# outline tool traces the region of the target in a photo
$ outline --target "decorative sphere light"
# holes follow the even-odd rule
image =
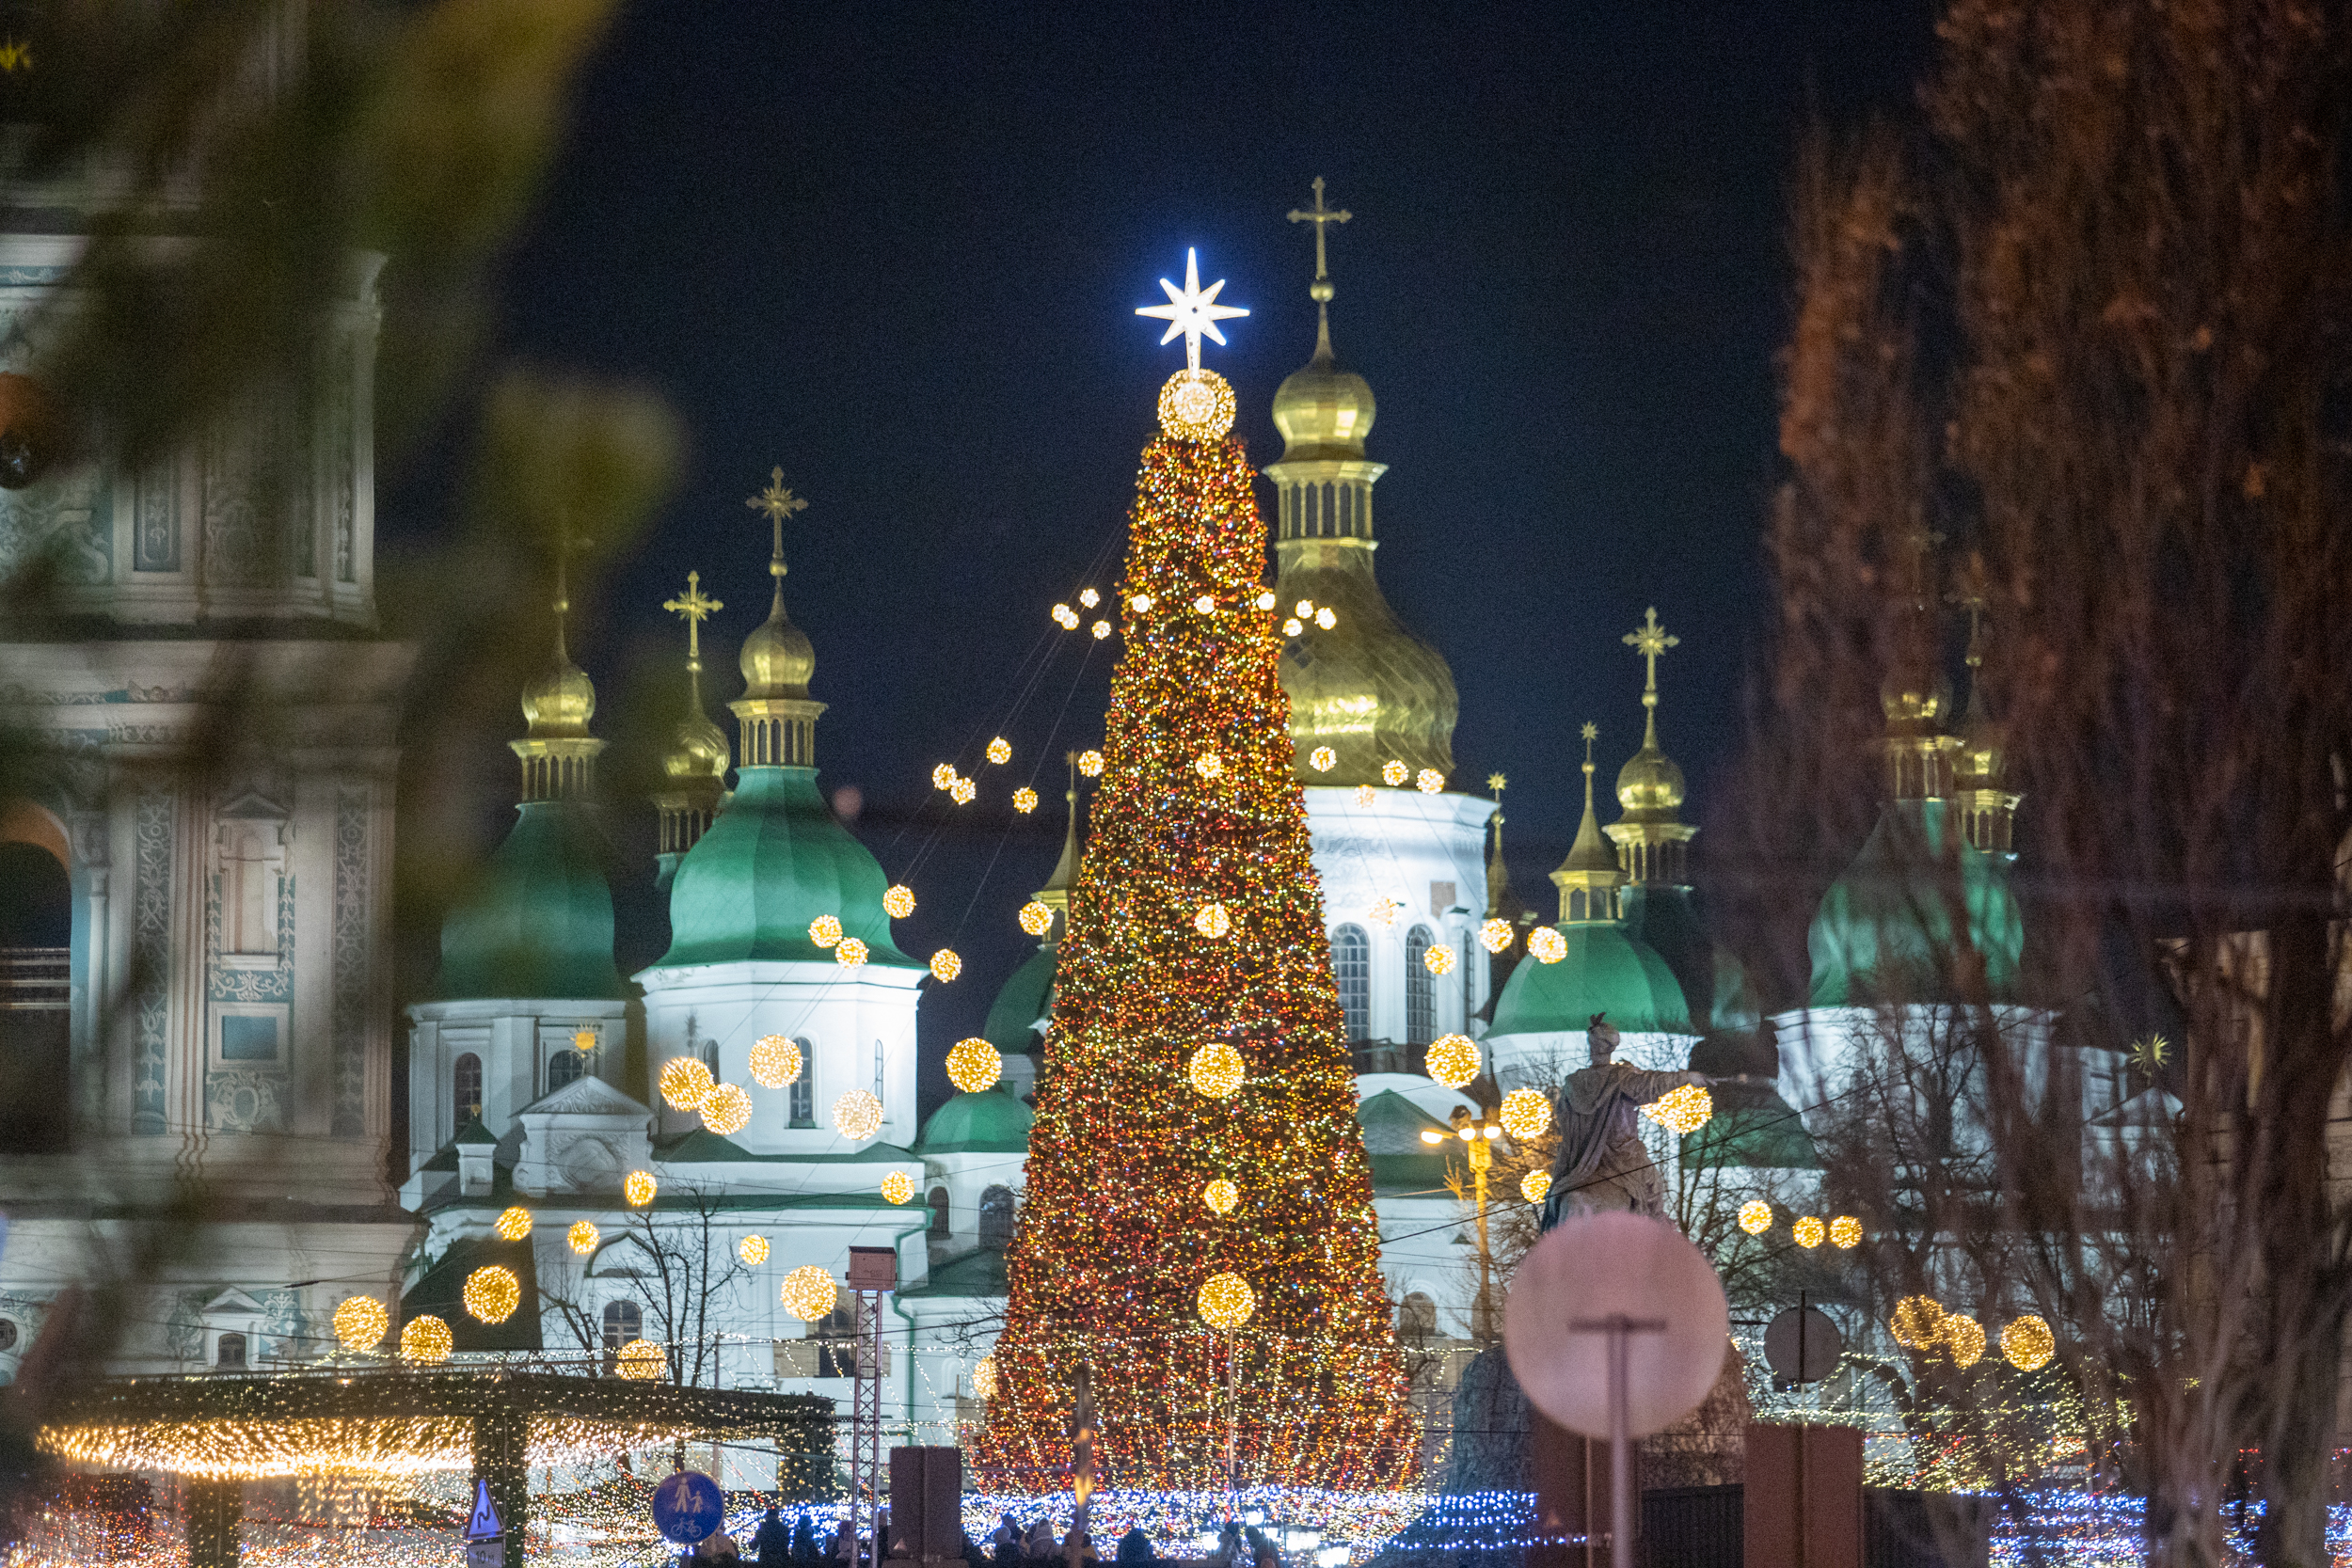
[[[1426,1062],[1429,1076],[1449,1088],[1462,1088],[1477,1077],[1483,1058],[1479,1046],[1464,1034],[1448,1034],[1432,1043],[1428,1049]]]
[[[1315,747],[1309,756],[1309,766],[1318,772],[1327,772],[1336,766],[1337,758],[1334,749],[1327,745]]]
[[[1193,1088],[1207,1098],[1222,1101],[1232,1097],[1241,1086],[1246,1075],[1246,1065],[1239,1052],[1231,1043],[1216,1041],[1202,1045],[1190,1059],[1187,1075]]]
[[[1216,779],[1223,773],[1223,763],[1220,755],[1213,752],[1203,753],[1195,760],[1194,767],[1203,779]]]
[[[1375,802],[1375,795],[1374,787],[1369,784],[1359,784],[1356,793],[1356,803],[1359,806],[1370,806]]]
[[[829,913],[818,916],[812,920],[807,929],[809,940],[819,948],[833,948],[843,939],[843,929],[840,920],[834,915]]]
[[[1820,1246],[1825,1239],[1826,1227],[1821,1220],[1813,1216],[1804,1216],[1796,1220],[1792,1226],[1792,1237],[1800,1246],[1810,1249]]]
[[[1035,789],[1025,785],[1015,790],[1011,798],[1011,802],[1016,812],[1025,815],[1033,811],[1039,803],[1040,797]]]
[[[2015,1319],[2001,1331],[2000,1347],[2004,1358],[2017,1370],[2031,1372],[2046,1366],[2055,1355],[2055,1338],[2047,1322],[2038,1315],[2029,1315]]]
[[[590,1220],[580,1219],[570,1226],[566,1232],[566,1242],[571,1251],[580,1256],[587,1256],[595,1252],[600,1240],[599,1228]]]
[[[659,1076],[659,1089],[665,1102],[674,1110],[685,1112],[698,1108],[703,1098],[714,1085],[715,1082],[708,1067],[699,1059],[690,1056],[677,1056],[665,1061]]]
[[[1408,769],[1401,760],[1391,759],[1383,765],[1382,777],[1385,783],[1392,786],[1404,784],[1408,775]]]
[[[934,977],[944,983],[955,980],[960,974],[962,965],[960,956],[952,949],[943,948],[934,952],[929,962],[929,967]]]
[[[1520,1181],[1520,1193],[1525,1201],[1532,1204],[1542,1202],[1549,1194],[1551,1180],[1548,1172],[1538,1169],[1527,1172]]]
[[[1272,610],[1278,603],[1278,597],[1271,589],[1260,592],[1255,600],[1255,607],[1262,611]]]
[[[755,1234],[743,1237],[738,1247],[739,1257],[745,1265],[755,1267],[765,1263],[771,1255],[771,1244],[765,1236]]]
[[[944,762],[935,766],[931,773],[931,779],[935,789],[946,790],[950,788],[958,776],[957,770],[952,764]]]
[[[1136,594],[1128,601],[1133,611],[1137,614],[1148,613],[1152,607],[1152,597],[1147,594]]]
[[[446,1322],[437,1316],[425,1314],[411,1319],[402,1331],[399,1343],[402,1359],[422,1364],[437,1364],[447,1360],[453,1347],[453,1338]]]
[[[532,1215],[526,1208],[513,1205],[501,1212],[494,1224],[494,1232],[501,1241],[518,1242],[530,1236],[532,1224]]]
[[[624,1379],[637,1381],[652,1381],[660,1379],[666,1370],[666,1356],[661,1346],[653,1341],[641,1338],[629,1341],[621,1347],[615,1354],[614,1373]]]
[[[382,1341],[389,1327],[389,1316],[382,1302],[372,1295],[355,1295],[345,1299],[335,1310],[332,1320],[333,1330],[339,1343],[345,1351],[357,1353],[371,1350]]]
[[[1987,1337],[1984,1328],[1971,1317],[1956,1313],[1947,1315],[1943,1323],[1945,1346],[1957,1367],[1965,1369],[1976,1364],[1985,1354]]]
[[[972,1381],[975,1394],[983,1400],[993,1399],[997,1389],[997,1370],[992,1357],[983,1357],[972,1368]]]
[[[1455,963],[1455,955],[1451,946],[1443,943],[1430,945],[1424,952],[1422,960],[1426,969],[1434,975],[1444,975],[1452,973]]]
[[[798,1077],[802,1069],[802,1053],[794,1042],[785,1035],[772,1034],[760,1037],[755,1043],[749,1056],[749,1072],[755,1082],[767,1088],[782,1088]]]
[[[1770,1203],[1760,1198],[1748,1200],[1738,1212],[1737,1222],[1741,1230],[1751,1236],[1760,1235],[1770,1228],[1772,1222],[1772,1211]]]
[[[1212,594],[1204,594],[1194,599],[1192,607],[1196,612],[1206,615],[1215,613],[1216,602]]]
[[[959,777],[948,789],[952,800],[959,805],[970,803],[977,796],[977,785],[972,780]]]
[[[1315,612],[1315,607],[1311,599],[1302,598],[1296,602],[1294,608],[1295,614],[1302,620],[1311,618]]]
[[[1001,765],[1010,761],[1011,748],[1009,740],[1001,736],[992,738],[984,752],[988,761],[993,764]]]
[[[597,1030],[584,1028],[575,1032],[573,1037],[573,1048],[584,1055],[593,1053],[599,1047],[600,1039]]]
[[[1391,897],[1383,896],[1375,900],[1367,909],[1368,917],[1377,925],[1386,927],[1392,925],[1402,907],[1398,901]],[[1367,793],[1370,786],[1364,786]]]
[[[1073,629],[1079,624],[1079,618],[1067,603],[1057,603],[1052,610],[1052,618],[1067,629]]]
[[[1232,430],[1238,406],[1231,385],[1214,371],[1200,367],[1177,372],[1164,384],[1157,402],[1157,417],[1163,432],[1172,439],[1196,443],[1218,439]]]
[[[1552,1118],[1551,1101],[1542,1091],[1533,1088],[1518,1088],[1503,1097],[1499,1117],[1505,1132],[1515,1138],[1524,1139],[1538,1136],[1549,1129]]]
[[[1221,939],[1230,931],[1232,924],[1229,912],[1221,903],[1209,903],[1197,911],[1193,922],[1196,930],[1202,936],[1213,940]]]
[[[883,1117],[882,1102],[869,1090],[854,1089],[840,1096],[832,1106],[832,1117],[837,1132],[854,1142],[872,1137],[881,1130]]]
[[[1201,1191],[1201,1202],[1212,1212],[1221,1217],[1233,1212],[1239,1202],[1239,1188],[1232,1180],[1220,1177],[1210,1180]]]
[[[902,919],[912,915],[916,906],[916,901],[911,888],[903,884],[894,884],[884,894],[882,903],[886,912],[893,918]]]
[[[1099,641],[1107,639],[1112,629],[1110,624],[1107,620],[1096,620],[1091,628],[1091,635]]]
[[[1482,947],[1490,954],[1499,955],[1509,948],[1514,939],[1514,928],[1508,920],[1499,917],[1486,920],[1479,928],[1478,940]]]
[[[722,1084],[715,1086],[704,1099],[698,1109],[703,1125],[710,1132],[723,1137],[731,1136],[748,1124],[753,1113],[753,1099],[746,1089],[732,1084]]]
[[[629,1172],[624,1181],[624,1197],[630,1207],[644,1208],[654,1201],[658,1193],[658,1182],[651,1173],[642,1169]]]
[[[1896,1304],[1889,1320],[1890,1333],[1899,1346],[1916,1350],[1929,1348],[1940,1342],[1943,1337],[1944,1307],[1931,1297],[1915,1295],[1903,1298]]]
[[[1041,901],[1034,900],[1022,907],[1018,916],[1018,922],[1022,929],[1029,935],[1041,937],[1050,929],[1053,923],[1053,910]]]
[[[468,1276],[461,1291],[462,1301],[468,1313],[485,1324],[497,1324],[504,1322],[513,1315],[520,1301],[519,1278],[510,1270],[501,1265],[488,1265],[473,1270]]]
[[[1303,633],[1304,626],[1298,619],[1294,617],[1284,620],[1282,629],[1285,636],[1291,638],[1298,637]]]
[[[1684,1085],[1667,1092],[1657,1101],[1641,1107],[1641,1114],[1675,1132],[1686,1135],[1695,1132],[1712,1117],[1712,1098],[1705,1085]]]
[[[1098,777],[1104,770],[1105,764],[1104,753],[1098,750],[1089,749],[1081,752],[1078,761],[1078,768],[1081,774],[1088,777]]]
[[[1315,623],[1321,629],[1329,630],[1334,628],[1336,622],[1335,612],[1327,607],[1318,609],[1313,617]]]
[[[1434,768],[1422,768],[1416,777],[1416,787],[1421,793],[1432,795],[1442,792],[1445,783],[1445,775]]]
[[[838,1286],[828,1271],[817,1265],[805,1265],[790,1272],[782,1283],[780,1304],[794,1316],[803,1322],[815,1322],[828,1316],[838,1304]]]
[[[844,967],[852,968],[865,964],[868,958],[868,948],[862,940],[852,937],[845,937],[835,947],[834,952],[837,963]]]
[[[1531,931],[1528,938],[1529,952],[1541,963],[1549,965],[1559,962],[1565,958],[1566,950],[1565,938],[1555,927],[1538,927]]]
[[[1831,1221],[1828,1233],[1831,1243],[1841,1250],[1851,1250],[1858,1245],[1865,1237],[1862,1223],[1858,1217],[1851,1215],[1840,1215]]]
[[[1079,595],[1079,602],[1085,609],[1092,609],[1101,602],[1101,596],[1098,591],[1090,586],[1082,590]]]
[[[914,1195],[915,1184],[912,1177],[902,1170],[892,1170],[883,1177],[880,1184],[880,1193],[892,1205],[903,1205]]]
[[[1197,1308],[1201,1319],[1213,1328],[1230,1331],[1244,1325],[1254,1312],[1256,1299],[1253,1291],[1240,1275],[1228,1271],[1216,1274],[1203,1283],[1197,1295]]]
[[[982,1092],[993,1086],[1002,1076],[1002,1057],[996,1047],[982,1037],[970,1037],[958,1041],[947,1053],[946,1066],[950,1080],[959,1090],[971,1093]]]

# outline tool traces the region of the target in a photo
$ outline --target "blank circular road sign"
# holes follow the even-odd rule
[[[1764,1337],[1764,1354],[1769,1367],[1779,1376],[1800,1384],[1825,1380],[1836,1370],[1842,1355],[1842,1338],[1834,1322],[1816,1307],[1785,1308],[1769,1321]],[[1799,1337],[1800,1323],[1804,1326],[1802,1342]]]

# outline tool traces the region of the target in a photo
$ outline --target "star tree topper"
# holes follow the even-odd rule
[[[1187,248],[1186,282],[1182,290],[1166,278],[1159,280],[1169,300],[1164,305],[1136,308],[1137,315],[1166,320],[1170,324],[1160,343],[1165,344],[1183,335],[1187,346],[1187,369],[1197,372],[1200,368],[1200,340],[1203,335],[1221,346],[1227,341],[1216,324],[1220,320],[1248,316],[1247,309],[1221,306],[1215,303],[1226,280],[1218,279],[1202,292],[1199,282],[1196,249]]]

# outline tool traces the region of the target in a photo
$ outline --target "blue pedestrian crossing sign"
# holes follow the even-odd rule
[[[477,1479],[477,1491],[472,1512],[464,1532],[465,1539],[471,1541],[494,1539],[502,1535],[502,1524],[488,1491],[486,1480]]]

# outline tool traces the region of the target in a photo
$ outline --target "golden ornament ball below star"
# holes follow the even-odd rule
[[[884,1198],[893,1205],[903,1205],[914,1195],[915,1184],[912,1177],[902,1170],[894,1170],[887,1173],[881,1181],[880,1192]]]
[[[883,1117],[883,1105],[869,1090],[854,1089],[837,1098],[832,1108],[832,1117],[837,1132],[852,1141],[863,1141],[873,1136],[880,1131]]]
[[[1430,945],[1424,952],[1422,959],[1424,966],[1433,975],[1444,975],[1452,973],[1455,963],[1455,956],[1451,946],[1441,943]]]
[[[1842,1250],[1851,1250],[1860,1244],[1864,1237],[1863,1226],[1857,1216],[1842,1215],[1832,1219],[1828,1232],[1829,1240],[1833,1245]]]
[[[467,1277],[461,1292],[463,1304],[469,1314],[485,1324],[501,1324],[513,1315],[520,1301],[520,1288],[518,1278],[512,1271],[497,1264],[474,1269]]]
[[[1025,815],[1033,812],[1039,802],[1040,798],[1036,790],[1025,785],[1015,790],[1011,797],[1011,802],[1016,812]]]
[[[819,948],[833,948],[843,939],[843,928],[838,917],[829,913],[820,915],[812,920],[807,929],[809,940]]]
[[[674,1111],[686,1112],[697,1109],[703,1098],[716,1085],[708,1067],[699,1059],[689,1056],[672,1057],[662,1065],[659,1077],[659,1086],[662,1099]]]
[[[1190,369],[1174,373],[1163,387],[1158,398],[1157,414],[1162,432],[1173,439],[1196,443],[1219,439],[1232,429],[1237,409],[1234,392],[1222,376],[1207,369]]]
[[[755,1234],[744,1236],[739,1244],[739,1257],[745,1265],[755,1267],[765,1263],[771,1255],[771,1244],[766,1237]]]
[[[1212,903],[1200,907],[1194,915],[1193,924],[1197,932],[1203,937],[1215,940],[1223,938],[1231,929],[1232,924],[1229,912],[1221,903]]]
[[[566,1234],[567,1244],[574,1253],[580,1256],[588,1256],[595,1252],[600,1241],[599,1229],[591,1221],[580,1219],[568,1227]]]
[[[1231,1098],[1242,1086],[1246,1074],[1246,1065],[1239,1052],[1229,1043],[1218,1041],[1203,1045],[1193,1054],[1186,1070],[1192,1088],[1208,1098],[1220,1101]]]
[[[697,1111],[706,1129],[722,1137],[731,1136],[748,1124],[753,1112],[753,1101],[748,1091],[734,1084],[719,1084],[705,1097]]]
[[[1041,937],[1051,928],[1053,922],[1053,910],[1041,901],[1031,901],[1022,907],[1018,916],[1018,923],[1024,931],[1032,936]]]
[[[977,786],[972,780],[959,777],[952,784],[949,791],[952,800],[959,805],[969,804],[977,798]]]
[[[1391,786],[1403,784],[1408,776],[1408,769],[1401,760],[1392,759],[1382,766],[1382,777],[1384,782]]]
[[[1669,1091],[1658,1100],[1639,1108],[1643,1116],[1679,1134],[1690,1134],[1705,1125],[1712,1115],[1712,1098],[1705,1085],[1685,1085]]]
[[[1000,765],[1009,762],[1011,754],[1011,749],[1009,741],[1002,736],[996,736],[990,741],[985,752],[987,759],[991,764]]]
[[[961,1040],[946,1053],[946,1067],[951,1082],[959,1090],[971,1093],[983,1092],[995,1085],[1002,1076],[1002,1057],[997,1049],[984,1037],[969,1037]]]
[[[1737,1222],[1741,1230],[1751,1236],[1760,1235],[1772,1226],[1772,1211],[1769,1203],[1761,1199],[1753,1199],[1744,1203],[1738,1212]]]
[[[1565,958],[1566,950],[1565,937],[1556,928],[1551,927],[1538,927],[1530,932],[1528,939],[1529,953],[1541,964],[1556,964]]]
[[[1097,777],[1104,770],[1105,761],[1104,753],[1098,750],[1089,749],[1081,752],[1078,761],[1078,768],[1081,774],[1088,777]]]
[[[345,1351],[358,1353],[371,1350],[381,1342],[389,1328],[389,1315],[382,1302],[373,1296],[355,1294],[340,1304],[333,1314],[332,1324],[338,1342]]]
[[[2014,1320],[2001,1331],[2000,1346],[2003,1356],[2011,1366],[2022,1371],[2035,1371],[2047,1365],[2055,1355],[2055,1338],[2046,1321],[2038,1315],[2029,1314]]]
[[[853,937],[845,937],[835,945],[834,954],[837,963],[846,968],[854,968],[865,964],[868,958],[868,950],[865,942]]]
[[[1238,1206],[1239,1190],[1236,1184],[1225,1178],[1217,1178],[1208,1182],[1201,1191],[1201,1202],[1212,1212],[1220,1216],[1228,1215]]]
[[[1820,1246],[1825,1239],[1826,1227],[1821,1220],[1813,1216],[1804,1216],[1794,1222],[1791,1228],[1792,1238],[1800,1246],[1810,1249]]]
[[[1429,1076],[1448,1088],[1461,1088],[1475,1079],[1482,1066],[1482,1054],[1478,1046],[1465,1034],[1448,1034],[1432,1043],[1427,1052],[1426,1066]]]
[[[1931,1297],[1915,1295],[1903,1298],[1896,1304],[1889,1320],[1890,1333],[1898,1344],[1909,1349],[1926,1349],[1940,1342],[1943,1335],[1944,1307]]]
[[[1945,1347],[1957,1367],[1965,1369],[1976,1364],[1985,1354],[1987,1334],[1980,1324],[1965,1314],[1947,1314],[1943,1321],[1943,1339]]]
[[[640,1338],[624,1344],[615,1354],[614,1373],[621,1378],[635,1381],[654,1381],[661,1378],[666,1370],[666,1357],[661,1346],[653,1341]]]
[[[1479,944],[1490,954],[1499,955],[1509,948],[1514,939],[1514,928],[1508,920],[1498,917],[1486,919],[1480,927],[1478,936]]]
[[[1549,1175],[1544,1170],[1530,1170],[1521,1180],[1520,1190],[1523,1199],[1531,1204],[1542,1202],[1548,1195],[1551,1182]]]
[[[629,1206],[642,1208],[651,1205],[658,1195],[658,1183],[652,1173],[641,1169],[629,1172],[624,1182],[624,1196]]]
[[[1514,1138],[1533,1138],[1545,1132],[1550,1126],[1553,1113],[1550,1100],[1541,1091],[1531,1087],[1512,1090],[1503,1099],[1499,1115],[1503,1130]]]
[[[437,1364],[447,1360],[453,1347],[453,1338],[447,1323],[437,1315],[426,1314],[414,1317],[404,1326],[400,1338],[400,1354],[403,1359],[421,1364]]]
[[[916,906],[916,901],[911,888],[903,884],[894,884],[884,894],[882,903],[887,914],[896,919],[902,919],[911,916]]]
[[[934,952],[929,962],[930,971],[935,978],[944,983],[953,981],[960,975],[962,965],[960,956],[952,949],[943,948]]]
[[[749,1055],[749,1069],[753,1080],[763,1087],[775,1088],[783,1087],[797,1078],[802,1069],[802,1054],[797,1045],[785,1035],[771,1034],[758,1037]]]
[[[972,1368],[972,1381],[975,1393],[980,1399],[986,1400],[994,1398],[997,1388],[997,1370],[992,1357],[984,1357]]]
[[[1334,749],[1327,745],[1314,748],[1308,758],[1310,767],[1319,772],[1327,772],[1336,766],[1337,758]]]
[[[828,1271],[817,1265],[805,1265],[787,1273],[781,1289],[780,1301],[785,1309],[803,1322],[816,1322],[829,1315],[838,1304],[838,1286]]]
[[[1202,1284],[1197,1294],[1196,1305],[1200,1318],[1213,1328],[1229,1331],[1242,1327],[1253,1314],[1256,1303],[1254,1291],[1240,1275],[1226,1270],[1214,1275]]]
[[[494,1232],[501,1241],[517,1242],[529,1237],[532,1225],[532,1217],[527,1209],[520,1206],[512,1206],[501,1212],[494,1225]]]

